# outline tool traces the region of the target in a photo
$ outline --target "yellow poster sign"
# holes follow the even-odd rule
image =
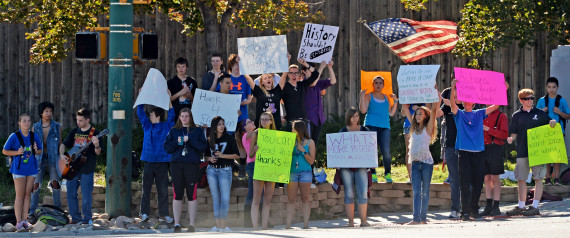
[[[294,133],[274,130],[263,129],[259,129],[257,139],[258,150],[256,154],[254,173],[254,179],[257,180],[284,183],[289,183],[292,155],[295,143],[295,139],[296,135]]]
[[[566,149],[563,135],[560,124],[556,124],[555,128],[551,128],[550,125],[546,125],[527,130],[528,155],[529,157],[529,166],[541,165],[551,163],[562,163],[567,164],[568,162]]]

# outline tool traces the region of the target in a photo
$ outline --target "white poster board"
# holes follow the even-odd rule
[[[274,36],[253,37],[243,38],[237,38],[238,54],[240,57],[239,65],[241,74],[246,75],[244,74],[254,75],[266,73],[279,73],[288,71],[287,44],[286,35],[278,35]]]
[[[240,108],[241,99],[241,95],[237,94],[224,94],[200,89],[196,89],[193,103],[191,111],[192,111],[193,119],[196,125],[206,125],[210,126],[212,119],[216,116],[221,116],[224,120],[227,131],[235,131],[238,119],[238,112]]]
[[[358,131],[354,132],[347,132],[328,134],[326,135],[327,155],[327,167],[332,168],[374,168],[378,167],[377,136],[377,132],[363,131]]]
[[[324,62],[328,63],[332,58],[336,41],[337,40],[339,27],[333,26],[309,23],[306,23],[303,31],[303,35],[300,46],[298,57],[304,59],[308,62],[312,62],[319,63]]]
[[[160,71],[154,68],[151,68],[148,73],[140,92],[139,93],[133,107],[134,108],[139,105],[143,104],[147,104],[156,106],[161,108],[165,110],[169,110],[170,98],[168,94],[168,88],[166,79]]]
[[[435,90],[436,78],[440,65],[401,65],[397,75],[399,103],[404,104],[429,103],[437,102],[439,99],[439,95],[436,88]]]

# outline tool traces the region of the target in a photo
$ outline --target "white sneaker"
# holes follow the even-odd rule
[[[310,186],[311,189],[316,188],[316,185],[312,183]]]
[[[222,230],[220,229],[215,226],[208,232],[219,232]]]
[[[141,222],[147,221],[148,219],[148,215],[147,214],[143,214],[139,217],[141,218]]]
[[[169,216],[165,216],[164,219],[165,222],[169,224],[173,223],[174,221],[174,219],[173,218]],[[161,220],[163,219],[158,219]]]
[[[227,225],[226,228],[222,229],[219,229],[220,232],[232,232],[232,231]]]
[[[457,211],[452,211],[448,217],[449,218],[459,218],[459,215]]]

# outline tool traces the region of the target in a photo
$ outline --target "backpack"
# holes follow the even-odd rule
[[[21,147],[25,148],[26,146],[24,141],[23,136],[20,131],[16,131],[15,134],[21,146]],[[34,142],[35,142],[34,134],[31,130],[30,133],[30,140],[32,156],[33,154],[35,157],[36,152],[34,148],[33,147]],[[18,163],[17,169],[20,169],[20,165],[22,160],[20,159]],[[9,157],[13,160],[13,156]],[[12,160],[10,163],[11,166]]]
[[[0,226],[4,227],[3,226],[7,223],[10,223],[14,225],[18,222],[17,221],[15,214],[15,211],[13,206],[2,206],[4,207],[0,207]]]
[[[43,205],[39,207],[34,211],[34,215],[37,221],[41,221],[47,225],[56,226],[63,226],[69,223],[69,214],[60,208],[55,206],[49,205]]]
[[[567,120],[559,116],[560,123],[563,130],[564,128],[564,131],[567,123]],[[560,102],[562,98],[562,96],[561,95],[557,95],[555,101],[555,107],[559,107],[560,106]],[[548,107],[549,99],[548,95],[546,95],[544,96],[545,102],[545,106]]]

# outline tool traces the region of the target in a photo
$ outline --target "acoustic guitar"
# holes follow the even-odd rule
[[[63,154],[66,156],[67,160],[58,159],[58,172],[60,173],[60,177],[69,180],[74,178],[77,174],[81,168],[87,161],[87,156],[83,152],[93,143],[90,141],[83,146],[76,146]],[[105,136],[109,133],[109,129],[105,129],[95,136],[98,138]]]

